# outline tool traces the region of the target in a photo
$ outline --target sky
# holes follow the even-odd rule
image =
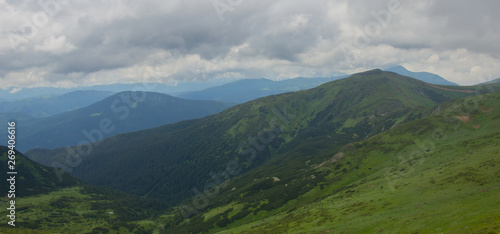
[[[463,85],[476,84],[500,77],[500,1],[442,0],[438,1],[376,0],[365,1],[233,0],[164,0],[160,1],[102,0],[42,0],[38,1],[0,0],[0,79],[2,88],[55,87],[70,87],[117,83],[160,82],[173,85],[185,81],[203,82],[219,79],[264,78],[279,80],[297,77],[312,77],[333,76],[343,73],[349,74],[379,68],[401,65],[412,71],[425,71],[435,73],[450,81]]]

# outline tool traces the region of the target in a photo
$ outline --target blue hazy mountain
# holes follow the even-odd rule
[[[396,66],[383,70],[388,71],[398,73],[398,74],[414,78],[423,81],[427,83],[441,85],[447,85],[458,86],[458,84],[451,82],[436,74],[431,73],[427,72],[413,72],[408,70],[402,66]]]
[[[73,110],[87,106],[103,99],[113,94],[114,92],[89,90],[84,90],[80,91],[75,91],[61,95],[51,95],[41,96],[15,101],[0,102],[0,113],[13,113],[17,112],[26,114],[37,118],[49,116]]]
[[[186,100],[159,93],[147,92],[134,92],[129,91],[116,94],[83,108],[43,118],[30,118],[18,112],[12,115],[5,113],[0,116],[5,121],[17,121],[17,143],[16,148],[24,151],[35,148],[45,148],[49,149],[95,141],[121,133],[134,131],[157,127],[165,124],[177,122],[184,120],[199,118],[218,113],[233,105],[214,101]],[[7,143],[6,135],[1,135],[0,140]]]
[[[273,81],[265,78],[257,79],[245,79],[232,82],[223,85],[202,90],[178,95],[180,97],[195,100],[214,100],[232,103],[242,103],[259,98],[271,95],[308,89],[316,87],[327,82],[347,77],[347,75],[343,76],[310,78],[305,78],[301,77],[279,81]]]
[[[245,79],[232,82],[219,86],[208,88],[200,91],[196,91],[177,95],[177,96],[189,99],[198,100],[214,100],[232,103],[242,103],[266,96],[277,94],[302,90],[313,88],[325,83],[335,80],[347,77],[347,75],[342,76],[310,78],[297,78],[278,81],[273,81],[265,78],[257,79]],[[449,81],[435,74],[426,72],[412,72],[401,66],[396,66],[385,70],[411,77],[431,84],[458,86],[458,84]]]
[[[0,89],[0,101],[13,101],[42,96],[52,96],[61,95],[79,90],[88,90],[103,91],[115,93],[126,91],[135,90],[173,94],[200,90],[220,85],[235,79],[216,79],[216,80],[200,82],[196,81],[192,81],[180,82],[174,85],[170,85],[161,83],[149,83],[145,84],[141,83],[123,84],[109,84],[105,85],[83,86],[72,88],[36,87],[38,88],[24,88],[17,90],[13,87],[3,87],[4,89]]]

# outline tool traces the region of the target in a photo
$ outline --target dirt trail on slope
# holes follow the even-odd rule
[[[455,116],[455,117],[465,123],[466,123],[470,120],[470,116]]]

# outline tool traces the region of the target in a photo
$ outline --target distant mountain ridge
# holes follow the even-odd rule
[[[343,76],[310,78],[304,78],[300,77],[296,78],[279,81],[273,81],[265,78],[257,79],[245,79],[232,82],[219,86],[208,88],[203,90],[177,95],[180,97],[196,100],[214,100],[232,103],[242,103],[259,98],[272,95],[303,90],[313,88],[330,81],[336,80],[347,77],[347,75]]]
[[[182,120],[198,118],[217,113],[232,105],[213,101],[197,101],[182,99],[159,93],[145,92],[134,92],[128,91],[113,95],[86,107],[44,118],[32,119],[24,117],[17,120],[7,114],[0,115],[8,121],[14,120],[18,122],[18,149],[25,150],[36,148],[45,148],[50,149],[78,144],[82,142],[91,142],[121,133],[157,127],[165,124],[177,122]],[[6,135],[1,135],[0,139],[6,143]]]
[[[38,87],[32,88],[21,88],[21,89],[12,87],[5,89],[0,89],[0,101],[15,101],[42,96],[48,96],[61,95],[75,91],[86,90],[102,91],[115,93],[134,90],[139,90],[143,91],[164,93],[172,95],[172,94],[195,91],[223,84],[229,80],[234,80],[232,79],[219,79],[211,81],[202,82],[188,81],[168,84],[160,83],[155,83],[153,79],[149,79],[147,83],[135,83],[127,84],[121,83],[86,86],[80,86],[73,88]]]
[[[249,84],[253,89],[241,90],[241,98],[231,93],[230,88],[238,87],[237,84],[231,84],[240,80],[232,79],[220,79],[202,82],[190,81],[181,82],[173,84],[154,83],[142,84],[144,83],[98,85],[73,88],[62,88],[44,87],[16,89],[12,87],[6,90],[0,88],[0,101],[12,101],[46,95],[60,95],[70,92],[83,89],[88,90],[104,91],[117,93],[118,92],[141,89],[142,90],[148,87],[147,91],[165,93],[171,95],[190,99],[203,100],[221,100],[226,99],[230,102],[241,103],[261,97],[280,93],[289,92],[312,88],[329,81],[349,76],[347,75],[337,75],[339,76],[310,78],[294,78],[281,81],[274,81],[276,83],[262,82],[262,79],[243,79],[246,80],[254,80],[255,84]],[[384,70],[395,72],[399,74],[412,77],[431,84],[448,85],[458,85],[448,81],[438,75],[426,72],[411,72],[401,66],[396,66]],[[221,85],[229,89],[220,89]]]
[[[389,71],[397,73],[401,75],[407,76],[423,81],[427,83],[441,85],[447,85],[458,86],[458,84],[449,81],[438,75],[432,73],[426,72],[413,72],[408,70],[402,66],[396,66],[386,69],[383,70],[388,71]]]
[[[45,117],[69,111],[84,107],[94,103],[114,94],[114,92],[89,90],[78,90],[61,95],[41,96],[16,101],[4,102],[0,102],[0,113],[9,113],[20,112],[38,118]]]
[[[482,84],[491,84],[500,83],[500,78],[499,78],[489,81],[481,83]]]
[[[277,94],[302,90],[313,88],[325,83],[347,77],[348,75],[343,76],[308,78],[296,78],[279,81],[273,81],[265,78],[257,79],[245,79],[232,82],[198,91],[196,91],[177,95],[180,97],[197,100],[215,100],[234,103],[242,103],[266,96]],[[449,85],[458,86],[458,84],[448,81],[438,75],[426,72],[412,72],[401,66],[396,66],[384,70],[397,73],[401,75],[411,77],[431,84],[442,85]]]

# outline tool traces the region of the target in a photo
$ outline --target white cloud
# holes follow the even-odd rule
[[[164,1],[150,0],[138,2],[125,0],[101,1],[59,1],[55,11],[49,12],[40,5],[11,1],[0,1],[0,18],[2,22],[0,42],[0,80],[9,86],[22,87],[45,86],[69,86],[111,83],[141,82],[150,67],[156,69],[155,74],[165,83],[187,80],[203,80],[232,77],[239,77],[280,79],[301,76],[327,76],[339,71],[349,73],[391,65],[401,64],[411,70],[434,72],[451,81],[461,84],[473,84],[500,77],[500,43],[500,15],[494,10],[500,7],[499,1],[485,1],[480,4],[469,1],[400,1],[401,12],[392,12],[388,20],[383,13],[390,11],[390,4],[399,1],[393,0],[359,1],[327,0],[308,2],[293,0],[266,1],[262,0],[244,1],[225,12],[222,22],[210,1]],[[347,59],[341,45],[351,45],[352,60]],[[14,51],[9,40],[13,37],[21,38]],[[43,24],[40,17],[37,25],[33,18],[44,14],[49,16]],[[26,19],[36,26],[32,32],[26,26]]]
[[[60,36],[57,38],[52,37],[43,41],[41,45],[36,45],[34,49],[34,51],[42,51],[50,53],[59,55],[67,53],[75,49],[76,47],[71,44],[67,41],[65,36]]]
[[[22,88],[12,88],[9,92],[9,93],[13,94],[18,92],[22,90]]]

